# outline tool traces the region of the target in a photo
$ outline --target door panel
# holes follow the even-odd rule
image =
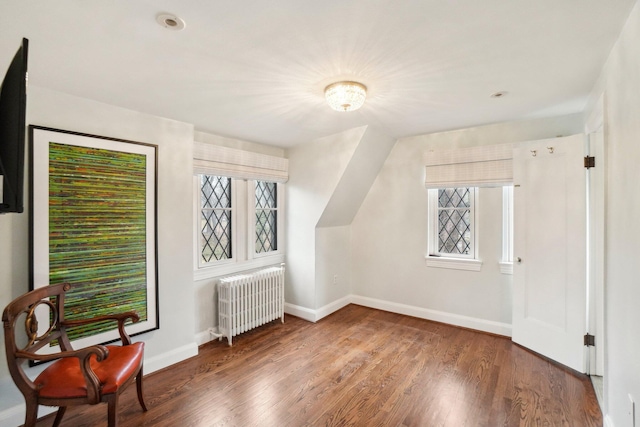
[[[575,136],[525,143],[514,149],[514,254],[516,259],[514,270],[513,341],[579,371],[584,373],[584,349],[582,339],[585,329],[586,261],[586,190],[585,171],[582,160],[584,151],[584,135]]]

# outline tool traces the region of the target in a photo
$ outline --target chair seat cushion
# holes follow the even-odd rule
[[[144,345],[143,341],[125,346],[107,346],[109,353],[108,357],[101,362],[97,361],[95,356],[91,357],[90,365],[102,384],[102,395],[114,393],[130,378],[138,371],[142,364]],[[81,371],[79,359],[74,357],[58,360],[48,367],[38,376],[34,382],[38,388],[39,396],[49,398],[75,398],[87,396],[87,390],[86,383]]]

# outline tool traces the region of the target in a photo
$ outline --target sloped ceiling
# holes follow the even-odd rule
[[[198,0],[120,0],[98,1],[74,0],[39,1],[3,0],[0,4],[0,69],[6,68],[22,37],[30,38],[30,84],[193,124],[200,131],[284,147],[288,147],[362,125],[375,125],[395,138],[496,122],[580,112],[604,62],[636,0],[463,0],[455,1],[429,0],[275,0],[208,1]],[[369,97],[363,109],[348,114],[331,111],[323,101],[323,87],[343,78],[357,80],[369,87]],[[173,13],[186,21],[186,28],[178,33],[162,27],[154,20],[159,13]],[[508,96],[499,99],[489,98],[496,91],[509,91]]]
[[[368,125],[362,134],[349,161],[327,203],[318,222],[316,227],[330,227],[347,225],[351,224],[361,205],[384,163],[396,140],[375,127]]]

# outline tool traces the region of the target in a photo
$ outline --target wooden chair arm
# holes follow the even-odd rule
[[[102,361],[108,357],[109,353],[108,348],[102,345],[96,345],[72,351],[66,351],[50,354],[38,354],[21,351],[16,352],[16,357],[45,362],[65,358],[75,357],[79,359],[80,367],[83,376],[87,387],[87,396],[90,404],[95,404],[100,402],[101,384],[96,374],[91,368],[90,364],[91,356],[95,355],[98,361]]]
[[[22,351],[16,351],[16,357],[33,360],[40,362],[47,362],[63,358],[74,357],[81,358],[95,354],[100,362],[108,356],[109,351],[104,345],[94,345],[94,346],[83,348],[78,350],[57,352],[58,353],[44,354],[39,354]]]
[[[108,315],[98,316],[91,318],[72,320],[66,320],[60,323],[62,327],[72,327],[110,320],[114,320],[118,322],[118,329],[123,345],[130,345],[131,341],[130,337],[124,328],[125,320],[131,319],[135,323],[139,321],[139,317],[137,313],[133,311],[127,312]]]

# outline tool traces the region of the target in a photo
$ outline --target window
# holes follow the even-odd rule
[[[476,221],[477,187],[460,187],[458,188],[429,189],[429,254],[426,261],[428,266],[480,271],[481,262],[475,258],[477,243],[475,225]]]
[[[254,249],[256,254],[272,252],[277,250],[277,218],[278,214],[277,205],[277,188],[276,183],[263,181],[256,181],[255,186],[255,242]]]
[[[237,179],[229,177],[203,174],[194,179],[194,191],[196,204],[196,226],[195,252],[197,257],[195,279],[199,280],[284,262],[284,255],[281,249],[284,225],[281,213],[284,205],[282,184],[272,182]]]
[[[200,220],[200,251],[201,263],[208,263],[232,258],[232,224],[233,220],[232,201],[232,182],[231,178],[219,176],[200,175],[200,209],[201,213]]]
[[[466,188],[456,188],[438,189],[437,212],[437,245],[436,254],[446,256],[474,258],[474,237],[473,233],[474,219],[474,188],[468,187]]]

